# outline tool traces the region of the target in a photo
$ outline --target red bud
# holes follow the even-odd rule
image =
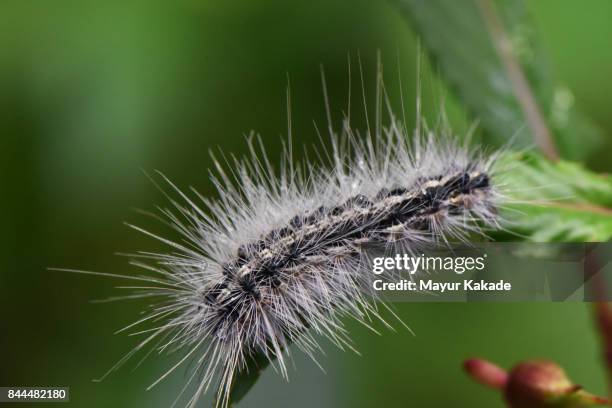
[[[483,385],[496,389],[503,389],[506,384],[508,377],[508,375],[506,371],[492,363],[482,359],[471,359],[464,362],[464,369],[470,376]]]
[[[512,407],[532,408],[537,408],[545,406],[564,396],[577,390],[575,386],[568,379],[563,369],[551,362],[545,361],[527,361],[518,365],[511,371],[510,376],[505,392],[505,398]]]
[[[582,390],[580,386],[573,384],[567,377],[564,370],[553,362],[545,361],[528,361],[520,363],[508,373],[499,367],[485,360],[477,359],[471,359],[464,362],[464,367],[468,374],[477,381],[489,387],[501,390],[509,407],[514,408],[579,408],[596,405],[609,405],[610,401],[604,398],[595,396]]]

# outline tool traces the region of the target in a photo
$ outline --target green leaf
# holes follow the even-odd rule
[[[533,100],[535,109],[527,110],[539,116],[546,132],[551,134],[554,144],[562,157],[576,160],[585,158],[595,150],[601,137],[599,130],[575,110],[571,90],[555,85],[536,37],[536,31],[522,0],[395,0],[399,8],[412,24],[421,38],[427,51],[442,75],[468,110],[479,120],[489,142],[498,146],[513,138],[512,145],[518,147],[531,146],[535,143],[541,145],[530,120],[525,113],[525,98]],[[506,55],[515,62],[521,76],[526,80],[527,86],[521,93],[501,56]],[[507,53],[500,53],[500,41],[492,40],[492,27],[497,27],[508,41],[509,47]]]
[[[247,361],[247,367],[238,373],[232,385],[230,395],[229,406],[232,407],[239,403],[255,384],[261,375],[261,374],[270,363],[270,359],[262,353],[258,353]]]
[[[511,230],[524,235],[530,240],[540,242],[594,242],[607,241],[612,238],[612,177],[592,173],[576,162],[560,161],[552,163],[536,153],[511,153],[501,159],[499,164],[501,171],[498,181],[509,201],[504,206],[504,218],[508,219]]]

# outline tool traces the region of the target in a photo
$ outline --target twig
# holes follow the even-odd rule
[[[595,252],[594,244],[586,244],[585,250],[584,267],[585,281],[593,279],[593,286],[591,296],[593,296],[597,302],[593,306],[593,310],[597,328],[599,332],[601,341],[603,362],[607,370],[608,378],[608,392],[612,397],[612,310],[606,301],[607,297],[607,290],[605,281],[603,275],[599,274],[601,268]]]
[[[612,209],[588,203],[566,203],[550,201],[542,201],[536,200],[531,202],[532,204],[555,208],[566,209],[581,212],[593,213],[603,215],[612,216]]]
[[[493,45],[506,69],[517,99],[530,128],[531,128],[535,142],[549,160],[554,161],[559,160],[559,154],[553,142],[550,131],[528,83],[520,65],[513,54],[511,42],[506,33],[503,24],[496,11],[495,6],[491,0],[477,0],[477,2],[492,39]]]

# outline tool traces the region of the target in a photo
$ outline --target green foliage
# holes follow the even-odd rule
[[[396,0],[399,8],[412,24],[425,45],[425,49],[438,68],[440,73],[457,95],[462,103],[480,122],[490,143],[499,146],[512,139],[512,145],[519,147],[533,146],[533,135],[516,95],[516,91],[491,37],[485,15],[479,6],[482,2],[491,5],[493,11],[498,13],[511,45],[512,55],[520,66],[547,125],[551,132],[561,156],[570,159],[583,159],[595,150],[601,137],[599,130],[575,110],[572,93],[566,88],[555,85],[543,54],[539,48],[535,30],[522,0],[505,0],[501,1],[483,0],[456,1],[452,0]]]
[[[258,380],[261,374],[270,363],[270,359],[262,353],[254,355],[252,359],[248,360],[247,367],[246,369],[241,371],[237,376],[231,390],[230,397],[230,406],[233,406],[242,400]]]
[[[612,235],[612,178],[606,175],[599,175],[591,172],[578,163],[563,160],[553,163],[534,153],[512,153],[503,158],[501,167],[506,169],[502,172],[501,181],[510,199],[505,209],[505,215],[511,222],[511,227],[513,231],[527,236],[529,240],[541,242],[589,242],[608,241]]]

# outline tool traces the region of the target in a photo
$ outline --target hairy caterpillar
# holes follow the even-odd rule
[[[165,239],[140,228],[135,228],[168,244],[174,252],[161,254],[140,253],[154,262],[133,261],[155,275],[150,277],[126,277],[149,282],[148,287],[136,287],[136,297],[152,297],[160,299],[143,318],[125,328],[130,329],[145,322],[164,321],[160,326],[143,331],[147,337],[114,366],[111,371],[148,344],[161,351],[184,350],[186,355],[151,386],[156,384],[186,361],[196,362],[183,391],[193,382],[197,388],[187,404],[193,406],[217,377],[219,384],[216,404],[227,407],[231,387],[237,373],[245,369],[250,359],[260,355],[274,362],[282,375],[287,377],[286,362],[289,344],[294,344],[313,358],[319,346],[315,336],[325,336],[338,346],[352,348],[350,338],[342,323],[344,316],[350,316],[367,325],[371,320],[380,318],[372,291],[368,289],[366,275],[370,273],[369,257],[375,252],[392,248],[398,251],[412,251],[420,247],[456,239],[465,240],[470,232],[480,232],[482,227],[496,225],[497,190],[492,169],[496,156],[483,157],[482,152],[472,151],[452,141],[449,135],[436,135],[418,128],[411,139],[402,125],[391,115],[390,124],[359,137],[346,119],[339,136],[330,131],[333,145],[327,155],[329,163],[298,165],[292,158],[290,143],[286,145],[279,172],[275,172],[258,139],[250,138],[251,158],[232,161],[230,174],[216,161],[216,172],[212,180],[218,191],[218,199],[212,200],[195,193],[195,198],[187,195],[166,180],[181,198],[181,203],[171,199],[175,210],[163,210],[164,214],[183,239],[179,242]]]

